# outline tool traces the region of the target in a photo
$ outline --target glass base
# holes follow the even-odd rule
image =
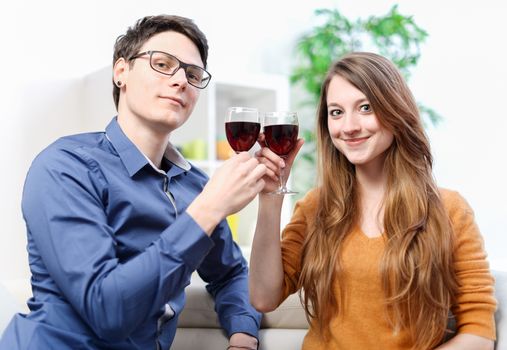
[[[299,193],[300,192],[293,191],[285,187],[275,190],[277,191],[269,192],[269,194],[276,195],[294,195]]]

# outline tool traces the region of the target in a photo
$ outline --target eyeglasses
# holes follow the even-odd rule
[[[172,76],[181,68],[183,68],[185,72],[186,78],[189,84],[200,89],[204,89],[208,84],[211,78],[211,74],[201,67],[195,65],[184,63],[174,56],[161,51],[145,51],[132,56],[129,60],[133,60],[145,55],[149,55],[151,68],[157,72],[165,75]]]

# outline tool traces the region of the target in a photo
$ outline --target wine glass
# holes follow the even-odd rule
[[[232,149],[237,153],[247,151],[254,145],[258,138],[260,130],[260,122],[258,109],[245,107],[229,107],[225,125],[226,137]]]
[[[265,114],[264,121],[264,128],[265,142],[269,149],[285,160],[287,156],[297,143],[298,133],[298,118],[296,112],[269,112]],[[298,193],[287,188],[285,179],[284,178],[284,171],[282,167],[280,170],[280,185],[278,189],[270,193],[281,195],[289,195]]]

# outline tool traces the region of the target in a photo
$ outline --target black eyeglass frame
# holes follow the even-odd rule
[[[139,58],[145,55],[149,55],[150,67],[155,71],[161,74],[169,76],[173,76],[181,68],[183,68],[188,83],[196,88],[203,89],[207,87],[211,79],[212,75],[205,69],[199,66],[193,64],[189,64],[184,62],[180,60],[176,57],[164,51],[152,50],[141,52],[129,58],[129,61]],[[178,62],[178,66],[173,73],[166,73],[159,70],[153,67],[152,60],[152,56],[156,53],[160,53],[168,56],[174,59]],[[199,86],[191,83],[188,77],[187,68],[189,67],[196,68],[203,71],[208,76],[206,81],[204,85]]]

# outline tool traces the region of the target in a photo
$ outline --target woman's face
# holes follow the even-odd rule
[[[331,80],[328,87],[327,96],[327,103],[328,115],[327,120],[329,133],[335,147],[353,164],[357,166],[365,166],[375,162],[383,162],[385,152],[391,145],[394,137],[392,133],[381,125],[367,98],[363,93],[341,76],[335,75]]]

